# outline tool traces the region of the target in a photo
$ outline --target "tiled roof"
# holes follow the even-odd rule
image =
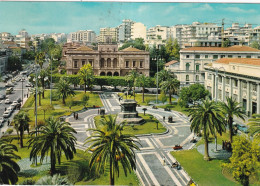
[[[124,51],[137,52],[142,52],[144,50],[140,50],[131,46],[127,48],[126,48],[120,51]]]
[[[260,66],[260,59],[256,58],[222,58],[214,62],[217,63],[221,63],[225,64],[234,63],[244,64],[251,65],[256,65]]]
[[[168,62],[163,65],[168,66],[175,63],[176,63],[180,62],[176,60],[171,60],[173,61]]]
[[[73,50],[77,51],[92,51],[94,50],[86,46],[81,46],[83,47],[80,47],[76,49]]]
[[[233,45],[235,46],[227,47],[192,47],[183,49],[180,51],[235,51],[233,52],[238,51],[260,52],[260,50],[246,46]]]

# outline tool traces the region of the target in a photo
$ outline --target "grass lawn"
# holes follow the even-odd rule
[[[65,115],[69,115],[73,112],[78,111],[84,108],[84,104],[85,104],[82,100],[83,94],[84,96],[84,91],[75,91],[76,95],[72,98],[70,97],[66,99],[66,105],[62,104],[62,100],[60,99],[56,101],[52,101],[52,104],[54,108],[54,110],[52,110],[46,111],[45,116],[46,119],[51,116],[57,118]],[[20,111],[24,111],[28,112],[31,119],[31,123],[30,121],[31,126],[34,126],[34,116],[35,118],[34,111],[34,104],[35,104],[33,96],[30,96]],[[87,92],[88,97],[89,95],[89,100],[86,105],[87,107],[91,107],[94,105],[102,107],[103,105],[97,93],[93,93]],[[46,89],[45,93],[45,97],[43,100],[41,97],[41,105],[49,105],[50,103],[50,91]],[[38,105],[38,111],[37,116],[38,118],[38,122],[44,121],[44,114],[43,110],[41,110],[42,107]],[[70,100],[73,103],[71,109],[69,108],[69,104]],[[54,91],[52,91],[52,94],[54,94]],[[37,101],[39,104],[38,100]]]
[[[167,130],[159,121],[158,126],[158,131],[157,129],[156,118],[152,117],[154,118],[150,119],[151,114],[142,115],[144,114],[139,113],[139,116],[143,117],[146,122],[144,124],[140,125],[126,125],[124,128],[124,129],[123,133],[137,135],[142,134],[159,133],[165,132]],[[97,128],[99,128],[101,124],[100,125],[101,116],[96,116],[95,119],[95,123]],[[115,116],[114,114],[113,116]]]
[[[90,171],[89,163],[90,153],[86,153],[81,150],[77,150],[77,152],[74,156],[73,160],[67,160],[63,154],[62,156],[60,165],[56,164],[57,172],[63,176],[67,176],[70,182],[76,185],[109,185],[109,170],[108,168],[104,175],[100,176],[96,176],[94,169]],[[120,177],[118,178],[116,177],[115,183],[118,185],[139,185],[138,179],[136,175],[133,171],[126,177],[122,167],[120,167]],[[17,184],[22,184],[22,182],[29,179],[36,181],[42,177],[42,176],[49,175],[49,169],[47,170],[37,170],[35,174],[32,175],[31,171],[27,171],[19,174],[19,179]],[[9,136],[7,137],[3,137],[8,139],[13,138],[12,143],[18,147],[18,151],[17,155],[18,155],[22,158],[28,158],[31,150],[28,146],[27,142],[29,138],[25,135],[24,144],[24,148],[20,148],[17,141],[16,136]],[[44,159],[43,163],[46,161]],[[21,160],[16,160],[19,161]],[[39,167],[41,166],[36,166]]]
[[[142,93],[136,93],[135,100],[136,100],[138,104],[146,106],[148,106],[148,103],[151,101],[156,101],[156,94],[149,94],[145,93],[144,96],[144,104],[142,101]],[[125,93],[120,93],[118,94],[123,97],[124,100],[127,97],[123,94]],[[134,99],[134,97],[133,96],[129,97],[131,96],[128,96],[128,99]],[[172,97],[172,102],[175,101],[175,98]],[[158,95],[158,99],[160,100],[160,95]],[[167,98],[167,102],[169,102],[169,98]]]
[[[177,159],[177,160],[189,175],[198,185],[206,186],[215,185],[231,186],[236,185],[240,185],[226,178],[222,173],[222,169],[221,164],[226,162],[228,160],[217,160],[215,159],[208,162],[204,160],[203,159],[203,155],[200,154],[197,150],[198,149],[194,149],[190,150],[176,151],[170,153]]]
[[[171,104],[173,105],[168,104],[161,106],[157,106],[160,108],[170,108],[172,110],[183,113],[183,114],[188,115],[188,109],[186,108],[181,107],[179,104],[175,103]]]

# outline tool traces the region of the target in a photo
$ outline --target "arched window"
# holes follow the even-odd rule
[[[116,68],[117,66],[117,59],[115,59],[117,58],[113,59],[113,68]]]
[[[107,76],[112,76],[112,72],[107,72]]]
[[[196,75],[196,81],[199,81],[199,75]]]
[[[186,81],[189,81],[189,75],[186,75]]]
[[[196,71],[199,71],[200,69],[200,65],[198,64],[196,64]]]
[[[111,67],[111,59],[109,57],[107,60],[107,67]]]
[[[101,68],[104,68],[105,64],[104,62],[104,58],[101,58],[101,65],[100,63]]]
[[[189,63],[186,63],[186,71],[189,71],[190,65]]]

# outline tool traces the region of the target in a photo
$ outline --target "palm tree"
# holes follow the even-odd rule
[[[14,116],[14,127],[16,130],[19,138],[20,140],[20,147],[23,148],[23,138],[24,132],[26,129],[29,134],[29,126],[30,118],[28,114],[29,113],[22,112],[20,112]],[[20,133],[20,137],[19,137],[19,133]]]
[[[94,78],[93,70],[92,66],[90,64],[86,64],[88,65],[85,65],[81,68],[79,72],[78,71],[79,78],[82,84],[84,84],[84,91],[86,94],[86,86],[87,84],[89,89],[93,84],[94,79],[93,76]]]
[[[168,80],[162,82],[161,84],[161,88],[165,93],[168,92],[169,94],[169,103],[172,104],[171,97],[172,94],[176,93],[178,89],[180,86],[180,81],[176,80],[178,79],[172,78],[171,78],[167,79]]]
[[[221,109],[225,114],[227,117],[227,121],[229,129],[229,136],[231,144],[234,141],[232,140],[233,134],[233,130],[232,132],[233,126],[233,120],[234,116],[235,116],[243,120],[245,120],[246,116],[245,113],[239,103],[235,101],[236,100],[231,97],[227,97],[226,99],[226,103],[222,102],[221,105]]]
[[[35,104],[34,106],[34,108],[35,106],[34,111],[35,114],[37,105],[36,101],[36,87],[30,89],[30,94],[33,95]],[[42,91],[43,90],[38,87],[37,90],[37,97],[39,94],[39,105],[41,105],[40,95]]]
[[[137,77],[137,81],[136,82],[137,86],[142,87],[142,101],[144,104],[144,96],[145,86],[149,86],[149,85],[151,82],[150,78],[144,75],[141,75]]]
[[[55,85],[57,89],[57,91],[60,97],[62,97],[62,101],[64,105],[65,104],[65,100],[68,96],[73,95],[75,95],[75,93],[73,89],[71,87],[70,89],[70,84],[65,80],[67,79],[61,78],[57,84]]]
[[[170,77],[171,79],[171,73],[170,75],[169,71],[165,70],[160,70],[162,71],[158,72],[158,82],[162,82],[168,80]]]
[[[52,117],[47,120],[46,125],[42,126],[36,131],[31,132],[31,139],[27,142],[29,143],[29,147],[33,147],[30,153],[30,159],[36,160],[37,156],[39,155],[41,156],[40,161],[41,163],[45,157],[49,155],[50,157],[51,163],[51,167],[50,172],[52,176],[56,171],[55,167],[57,160],[60,165],[62,152],[66,155],[66,159],[73,159],[73,154],[77,152],[76,151],[75,147],[76,139],[73,133],[77,133],[70,125],[68,122],[61,122],[57,120]],[[35,135],[37,131],[37,136],[33,136]]]
[[[224,116],[223,112],[221,112],[220,108],[216,102],[215,102],[208,99],[202,101],[202,104],[198,104],[189,109],[189,115],[187,115],[192,117],[190,118],[191,124],[191,130],[195,133],[200,133],[202,129],[203,132],[205,144],[205,150],[204,159],[208,161],[210,158],[208,153],[208,149],[209,135],[210,133],[215,136],[216,136],[216,130],[221,136],[223,131],[225,131],[225,123]]]
[[[45,57],[45,53],[43,52],[38,52],[37,54],[36,52],[35,59],[36,64],[39,64],[41,69],[42,69],[42,68],[44,61]]]
[[[6,140],[0,139],[0,184],[10,184],[10,182],[13,186],[18,180],[18,176],[17,175],[20,170],[20,168],[18,164],[16,163],[15,159],[20,159],[20,157],[15,154],[14,151],[16,151],[17,153],[18,150],[16,146],[7,142]]]
[[[49,72],[47,70],[43,69],[40,71],[40,76],[39,81],[42,88],[43,89],[42,93],[42,97],[44,100],[44,96],[45,86],[48,79]]]
[[[251,134],[255,137],[260,137],[260,114],[255,114],[251,116],[253,117],[249,119],[249,121],[248,125],[250,126],[249,130]]]
[[[103,173],[108,164],[110,168],[110,186],[115,184],[114,180],[116,173],[119,177],[119,162],[121,162],[124,172],[126,176],[128,171],[130,172],[136,169],[136,163],[135,154],[134,150],[139,150],[139,148],[136,144],[136,140],[134,140],[135,136],[126,134],[122,134],[123,129],[125,125],[125,123],[116,124],[116,117],[109,116],[101,120],[102,126],[98,129],[88,129],[93,131],[92,135],[86,139],[86,143],[90,143],[88,150],[94,151],[91,156],[90,163],[91,169],[96,163],[96,173]]]
[[[137,71],[135,70],[134,70],[130,71],[130,73],[126,76],[126,80],[129,84],[129,86],[131,82],[133,85],[133,90],[134,100],[135,98],[135,91],[136,81],[139,75]]]

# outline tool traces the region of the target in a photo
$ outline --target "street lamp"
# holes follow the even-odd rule
[[[52,56],[51,54],[51,59],[49,59],[50,63],[51,63],[51,67],[50,72],[51,70],[51,76],[50,89],[50,103],[52,106]]]
[[[151,59],[155,61],[156,59],[157,65],[157,70],[156,77],[157,75],[156,80],[157,91],[156,96],[156,104],[158,104],[158,62],[159,58],[161,61],[161,57],[160,59],[159,57],[157,54],[155,58],[153,58]]]
[[[23,76],[22,76],[21,80],[22,84],[22,105],[23,103],[23,96],[24,98],[23,89],[23,84],[24,80],[25,80]]]

